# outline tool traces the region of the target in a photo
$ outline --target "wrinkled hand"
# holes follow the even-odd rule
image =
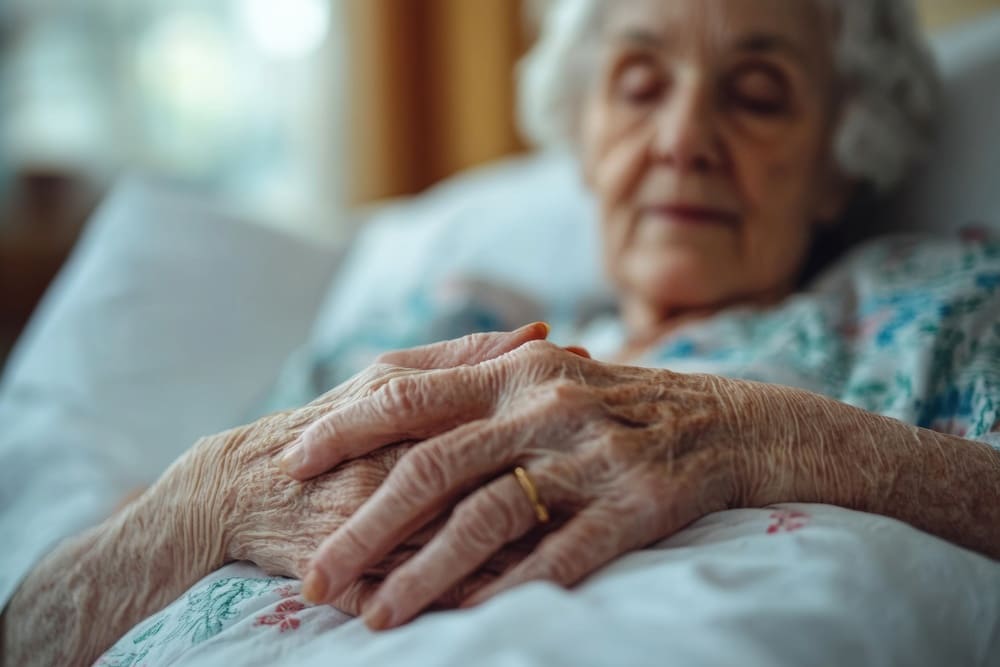
[[[277,471],[276,458],[313,422],[331,413],[360,403],[390,381],[424,370],[484,362],[547,334],[547,326],[538,323],[510,333],[476,335],[444,343],[385,355],[362,373],[303,408],[285,411],[201,441],[153,489],[166,506],[183,506],[185,499],[193,497],[200,517],[191,523],[199,533],[190,540],[195,551],[211,544],[217,545],[214,567],[236,560],[252,561],[270,574],[303,577],[309,559],[324,538],[341,525],[372,495],[412,444],[407,438],[398,438],[392,445],[351,461],[331,472],[300,484]],[[437,527],[431,525],[360,570],[358,578],[329,601],[348,613],[359,613],[377,582],[411,555],[432,536]],[[475,586],[504,571],[511,555],[486,567],[475,581],[462,582],[464,587]],[[470,588],[452,590],[452,602]],[[168,500],[164,493],[182,498]]]
[[[401,439],[424,440],[406,453],[369,501],[325,541],[315,556],[303,593],[315,601],[333,600],[366,570],[428,522],[455,507],[443,528],[419,553],[391,573],[364,616],[372,628],[387,628],[406,622],[497,553],[537,527],[536,510],[511,470],[523,465],[553,517],[550,532],[530,556],[465,601],[471,605],[523,582],[542,579],[570,586],[620,554],[659,540],[708,513],[747,501],[751,491],[744,481],[760,420],[744,418],[767,407],[754,406],[754,394],[764,387],[710,376],[681,375],[661,370],[607,365],[576,355],[539,340],[481,365],[397,376],[363,400],[330,412],[307,430],[300,446],[308,466],[291,472],[302,478]]]

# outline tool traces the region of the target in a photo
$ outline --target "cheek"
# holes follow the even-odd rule
[[[590,111],[585,125],[584,168],[589,186],[599,201],[601,211],[604,263],[608,275],[619,280],[624,277],[635,230],[635,221],[632,199],[649,165],[648,148],[653,134],[641,116],[627,116],[598,104]]]
[[[626,113],[600,100],[590,102],[583,129],[584,133],[584,168],[589,186],[598,198],[605,213],[622,207],[634,192],[648,164],[648,147],[653,138],[652,124],[645,114]]]
[[[817,194],[817,164],[821,157],[816,149],[804,142],[797,145],[791,141],[783,145],[744,151],[735,159],[737,182],[746,212],[744,235],[749,252],[765,261],[773,261],[776,255],[796,250],[801,254],[801,248],[811,237],[816,216]]]
[[[813,229],[808,210],[808,188],[803,186],[803,166],[790,163],[774,163],[759,171],[759,182],[754,184],[761,196],[755,203],[753,215],[748,217],[742,240],[745,283],[760,289],[769,289],[794,281],[806,258],[811,244]]]
[[[808,224],[814,215],[812,208],[816,198],[819,164],[828,157],[822,149],[827,133],[819,119],[823,117],[822,110],[817,108],[804,111],[802,116],[788,124],[778,124],[779,132],[752,132],[734,127],[728,128],[726,140],[730,147],[735,182],[748,213],[760,222],[777,224],[792,217]]]
[[[747,144],[741,146],[734,159],[736,182],[748,214],[756,218],[768,219],[767,213],[783,209],[791,204],[799,188],[798,181],[805,181],[803,169],[807,167],[790,147]]]

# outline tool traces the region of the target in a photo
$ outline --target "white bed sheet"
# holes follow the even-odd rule
[[[359,622],[329,607],[312,607],[302,603],[297,580],[269,579],[253,566],[235,563],[208,577],[165,611],[140,624],[100,660],[98,665],[302,665],[513,666],[573,665],[705,667],[727,665],[771,667],[901,665],[909,667],[971,666],[992,667],[1000,664],[1000,564],[891,519],[824,505],[789,504],[762,509],[732,510],[709,515],[656,547],[622,557],[573,591],[542,583],[526,585],[473,610],[431,613],[396,631],[374,635]]]

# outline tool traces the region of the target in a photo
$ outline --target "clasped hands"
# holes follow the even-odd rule
[[[704,375],[681,375],[662,370],[611,365],[592,360],[582,350],[560,348],[543,340],[548,328],[539,323],[508,334],[486,334],[382,356],[378,362],[397,369],[309,424],[277,460],[281,469],[303,483],[400,443],[410,443],[369,498],[320,544],[305,568],[303,594],[315,603],[336,603],[376,566],[418,534],[425,536],[364,599],[364,621],[373,629],[391,628],[407,622],[454,590],[464,591],[454,602],[469,607],[522,583],[540,580],[571,586],[621,554],[659,541],[707,513],[751,502],[745,473],[752,467],[746,440],[755,433],[743,423],[753,410],[752,391],[734,381]],[[473,577],[490,563],[494,566],[489,578]],[[551,514],[551,521],[540,523],[539,506]],[[753,491],[768,486],[757,479]],[[511,474],[519,466],[526,475]]]

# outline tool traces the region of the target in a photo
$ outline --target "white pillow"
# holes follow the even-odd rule
[[[166,466],[199,437],[231,427],[244,420],[270,386],[289,352],[305,338],[335,263],[334,254],[279,235],[264,228],[224,218],[194,200],[173,197],[134,181],[120,188],[100,210],[18,346],[0,385],[0,549],[0,609],[21,578],[53,543],[103,519],[127,491],[155,480]]]
[[[335,250],[313,246],[257,225],[226,218],[201,201],[133,180],[119,187],[97,213],[66,269],[62,272],[14,353],[0,389],[3,401],[32,396],[86,407],[99,421],[114,425],[144,445],[148,473],[154,475],[201,435],[235,426],[266,392],[289,352],[305,338],[336,263]]]
[[[350,335],[359,322],[375,313],[390,313],[412,293],[455,277],[474,277],[509,286],[537,300],[543,316],[557,316],[577,310],[583,303],[611,298],[600,264],[596,209],[580,178],[579,169],[572,156],[556,153],[514,158],[460,175],[425,194],[378,209],[359,235],[317,319],[312,343],[323,350]]]

